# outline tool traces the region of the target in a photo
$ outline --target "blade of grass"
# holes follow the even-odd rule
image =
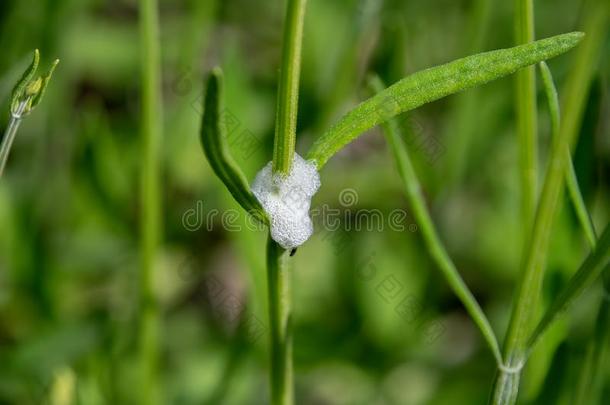
[[[515,102],[519,151],[519,166],[521,189],[521,199],[522,221],[524,236],[529,234],[536,207],[538,166],[537,151],[537,112],[535,66],[529,66],[517,72],[515,76],[516,97]],[[535,37],[534,26],[534,11],[533,0],[514,0],[515,10],[515,44],[519,45],[533,42]]]
[[[300,76],[302,41],[305,12],[307,0],[288,0],[283,39],[283,46],[277,102],[276,131],[274,140],[273,161],[273,173],[288,174],[292,164],[295,148],[298,105],[298,93]]]
[[[161,76],[158,12],[157,0],[139,0],[141,55],[141,95],[142,99],[141,116],[142,157],[141,166],[141,185],[140,243],[141,255],[139,293],[140,309],[139,348],[141,385],[139,390],[141,404],[154,404],[159,403],[160,382],[157,375],[159,356],[159,311],[154,290],[154,266],[161,237],[160,166],[160,146],[162,134]]]
[[[270,334],[271,343],[270,347],[271,359],[271,405],[293,405],[292,337],[291,320],[291,288],[290,273],[288,263],[288,252],[282,248],[269,236],[267,247],[268,287]]]
[[[595,246],[597,238],[591,217],[588,211],[578,184],[578,180],[575,171],[569,147],[564,147],[567,162],[565,175],[568,192],[582,229],[591,248]],[[559,138],[560,126],[560,107],[556,87],[550,70],[545,62],[541,62],[539,66],[547,100],[551,121],[552,135],[553,143]]]
[[[492,353],[498,364],[502,364],[501,353],[497,339],[489,322],[480,306],[460,275],[442,243],[426,206],[421,187],[413,166],[406,146],[400,137],[396,122],[392,119],[382,123],[382,128],[397,165],[401,177],[404,183],[406,195],[423,236],[429,252],[454,292],[458,297],[481,332]],[[370,88],[378,94],[386,88],[378,77],[374,77],[369,80]]]
[[[583,37],[582,33],[574,32],[553,37],[508,49],[498,50],[471,56],[415,73],[399,81],[382,92],[363,102],[345,115],[316,141],[306,157],[315,161],[320,170],[330,157],[347,144],[366,131],[398,114],[418,107],[422,105],[510,74],[523,67],[560,55],[575,46]]]
[[[588,256],[578,270],[572,277],[563,291],[553,302],[527,341],[525,347],[526,351],[526,355],[532,352],[536,344],[544,333],[567,307],[571,305],[595,279],[597,279],[610,261],[610,225],[607,225],[598,242],[595,249]]]

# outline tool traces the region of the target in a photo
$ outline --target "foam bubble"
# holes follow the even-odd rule
[[[290,173],[286,175],[272,174],[272,162],[270,162],[258,172],[252,184],[252,191],[270,218],[270,227],[271,237],[281,246],[285,249],[293,249],[304,243],[313,233],[313,224],[309,214],[311,199],[320,186],[320,178],[314,162],[305,160],[295,152]]]

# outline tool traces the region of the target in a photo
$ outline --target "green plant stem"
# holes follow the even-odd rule
[[[528,334],[539,305],[541,288],[548,249],[551,227],[563,185],[562,179],[569,163],[565,149],[572,150],[582,119],[586,97],[589,91],[592,76],[606,30],[607,2],[600,1],[588,16],[585,26],[587,36],[577,51],[574,68],[567,82],[563,107],[564,115],[558,138],[554,139],[541,197],[537,208],[533,231],[526,248],[526,253],[523,269],[504,347],[504,357],[511,369],[510,375],[500,369],[495,381],[491,401],[494,405],[511,404],[516,400],[520,372],[526,357]]]
[[[277,100],[277,110],[273,157],[273,173],[287,174],[290,170],[295,150],[298,103],[298,95],[301,65],[301,54],[303,30],[307,0],[288,0],[287,10],[284,28],[282,58],[280,70],[280,76]]]
[[[271,367],[270,380],[272,405],[293,405],[292,340],[291,317],[291,291],[290,270],[287,262],[289,258],[288,252],[279,246],[273,239],[269,236],[267,247],[268,287],[268,302],[269,310]]]
[[[537,114],[536,91],[535,66],[530,66],[516,72],[516,97],[515,101],[519,150],[519,158],[521,193],[522,223],[525,235],[529,235],[536,206],[538,166],[537,151]],[[534,26],[534,11],[533,0],[515,0],[515,41],[516,45],[526,44],[534,41],[535,37]]]
[[[267,249],[269,318],[271,331],[270,341],[271,365],[270,380],[272,405],[291,405],[293,401],[292,342],[291,327],[291,285],[290,276],[287,266],[288,253],[269,237]],[[274,173],[286,174],[290,172],[295,150],[302,40],[306,5],[306,0],[288,0],[284,31],[282,57],[277,103],[276,127],[272,165]]]
[[[571,143],[568,138],[574,134],[567,134],[563,133],[553,145],[542,192],[534,224],[533,232],[527,243],[523,274],[518,287],[517,297],[511,318],[505,344],[505,358],[511,367],[521,368],[525,360],[523,351],[528,332],[539,305],[540,295],[552,226],[563,185],[563,176],[567,167],[567,160],[563,149]],[[497,398],[513,398],[513,395],[502,394]]]
[[[19,105],[18,110],[15,114],[11,114],[8,126],[2,139],[2,144],[0,148],[0,178],[2,177],[8,158],[14,140],[22,120],[21,115],[25,106],[26,102],[23,102]]]
[[[162,134],[161,75],[158,12],[157,0],[139,0],[140,10],[141,72],[141,138],[142,142],[141,181],[140,247],[141,253],[139,289],[140,310],[139,350],[142,384],[139,388],[141,404],[153,404],[160,403],[157,372],[159,357],[159,311],[154,289],[154,265],[161,236],[160,171],[160,146]]]
[[[502,364],[501,353],[497,339],[489,322],[480,306],[460,275],[442,243],[426,206],[425,200],[421,190],[421,186],[417,177],[405,144],[398,134],[397,124],[393,119],[382,124],[386,139],[395,159],[401,177],[404,183],[407,198],[420,229],[429,252],[435,262],[440,269],[452,289],[463,304],[482,334],[498,364]],[[371,88],[377,93],[383,91],[385,87],[379,78],[373,78],[370,82]]]

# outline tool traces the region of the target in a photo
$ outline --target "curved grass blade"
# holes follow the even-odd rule
[[[544,333],[567,307],[571,305],[576,298],[596,279],[597,279],[610,261],[610,225],[607,225],[598,242],[595,249],[588,256],[578,270],[572,277],[563,291],[552,303],[528,340],[526,346],[527,354],[531,353],[536,344]]]
[[[226,138],[226,128],[222,116],[222,71],[216,67],[210,74],[207,83],[207,88],[204,100],[201,134],[201,140],[206,157],[216,175],[218,176],[238,203],[249,213],[264,223],[269,222],[260,204],[251,191],[248,183],[244,175],[230,154]]]
[[[595,247],[597,236],[592,221],[591,217],[587,209],[579,186],[572,159],[569,147],[565,146],[565,151],[567,163],[566,168],[566,183],[569,195],[581,226],[588,242],[591,248]],[[550,70],[545,62],[541,62],[539,66],[549,108],[551,121],[552,135],[553,143],[558,140],[560,128],[560,107],[556,87]]]
[[[480,330],[498,364],[502,364],[501,352],[497,338],[486,316],[475,298],[462,278],[442,243],[427,208],[421,191],[421,187],[410,158],[406,146],[398,133],[396,122],[391,119],[382,124],[386,139],[398,167],[399,173],[404,183],[407,198],[412,209],[430,254],[445,277],[448,283],[456,295],[461,301],[471,317]],[[379,77],[374,77],[369,80],[370,87],[377,93],[382,92],[385,87]]]
[[[315,142],[306,158],[315,160],[319,170],[338,151],[361,134],[379,124],[403,112],[414,109],[422,105],[510,74],[523,67],[560,55],[575,46],[582,38],[584,34],[576,32],[556,36],[524,45],[474,55],[415,73],[399,81],[382,92],[363,102],[344,116]]]

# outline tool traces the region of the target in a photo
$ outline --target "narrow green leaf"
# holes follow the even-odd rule
[[[597,238],[594,227],[579,186],[572,159],[569,147],[565,146],[565,151],[567,163],[566,168],[566,181],[568,192],[583,231],[591,248],[595,246]],[[560,107],[556,87],[550,70],[545,62],[541,62],[539,65],[550,113],[553,143],[558,141],[560,128]]]
[[[222,71],[216,67],[210,74],[207,83],[207,88],[204,100],[204,112],[202,120],[201,139],[205,155],[213,170],[224,184],[235,199],[246,211],[264,223],[268,222],[262,207],[251,191],[248,182],[239,167],[230,154],[229,148],[226,137],[226,127],[222,115],[223,102],[222,87]]]
[[[33,60],[23,74],[21,78],[17,83],[13,89],[11,99],[11,111],[17,111],[19,103],[22,101],[25,90],[33,78],[36,72],[37,68],[39,64],[40,56],[38,49],[37,48],[34,52]]]
[[[558,94],[551,72],[547,64],[543,60],[539,65],[548,105],[551,123],[552,141],[556,143],[559,132],[560,126],[560,108]]]
[[[425,200],[421,190],[421,186],[414,169],[407,148],[399,135],[396,122],[391,119],[381,124],[389,147],[397,164],[400,176],[403,181],[406,195],[420,229],[430,255],[445,277],[453,291],[463,304],[471,317],[480,330],[498,364],[502,364],[500,348],[494,332],[486,316],[475,298],[462,278],[446,250],[435,228],[434,224],[426,206]],[[384,92],[385,86],[378,77],[372,77],[369,82],[371,89],[377,93]]]
[[[528,340],[526,346],[528,355],[532,350],[545,332],[566,308],[570,306],[584,291],[594,281],[598,278],[606,266],[610,261],[610,225],[608,225],[602,234],[594,250],[590,253],[577,272],[572,277],[563,291],[552,303]]]
[[[363,102],[344,116],[315,142],[306,158],[315,160],[319,169],[338,151],[361,134],[379,124],[403,112],[414,109],[422,105],[510,74],[521,68],[559,55],[574,47],[584,35],[578,31],[549,38],[513,48],[498,50],[471,56],[415,73],[401,80],[375,96]]]

